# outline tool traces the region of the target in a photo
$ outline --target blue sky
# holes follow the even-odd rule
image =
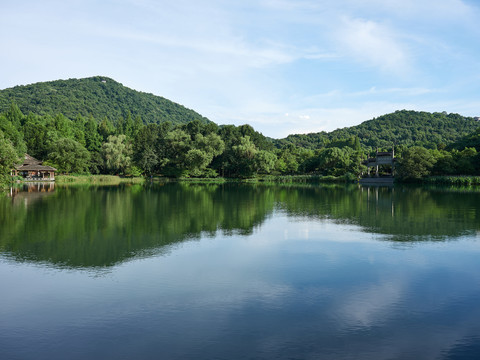
[[[0,0],[0,49],[0,88],[52,80],[105,75],[131,88],[165,97],[195,110],[219,124],[249,124],[265,135],[278,138],[294,133],[326,131],[357,124],[383,114],[403,109],[456,112],[466,116],[480,116],[480,1],[475,0],[294,0],[97,0]]]

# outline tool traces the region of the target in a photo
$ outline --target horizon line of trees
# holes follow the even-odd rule
[[[374,154],[376,149],[371,146],[362,145],[360,137],[356,135],[333,139],[317,149],[306,148],[289,143],[282,144],[264,136],[249,125],[218,125],[214,123],[203,123],[197,120],[184,124],[174,125],[169,122],[145,124],[139,116],[133,118],[130,113],[114,122],[105,117],[100,122],[91,116],[87,118],[78,115],[73,121],[60,114],[53,116],[32,114],[24,115],[13,102],[9,109],[0,115],[0,181],[6,182],[14,165],[19,163],[26,153],[56,168],[62,173],[114,174],[140,176],[160,175],[171,177],[212,177],[246,178],[261,174],[280,175],[311,174],[358,177],[367,170],[361,161]],[[398,175],[405,179],[415,180],[430,175],[480,175],[480,128],[453,144],[439,144],[435,147],[395,145],[395,153],[399,159]]]

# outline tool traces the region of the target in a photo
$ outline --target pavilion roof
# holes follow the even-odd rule
[[[15,169],[19,171],[56,171],[58,170],[50,166],[44,165],[42,165],[42,161],[38,160],[31,156],[27,154],[25,154],[23,163],[15,166]]]
[[[32,164],[30,165],[24,165],[18,166],[17,165],[16,170],[21,171],[57,171],[57,169],[50,166],[43,165],[37,164]]]
[[[23,165],[37,165],[42,164],[42,161],[38,160],[31,156],[27,154],[25,154],[24,158]]]

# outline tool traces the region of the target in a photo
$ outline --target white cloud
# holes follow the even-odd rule
[[[391,74],[404,75],[411,67],[408,52],[405,46],[401,44],[394,32],[388,27],[375,21],[344,17],[341,28],[338,32],[337,38],[344,47],[344,55],[358,61],[364,62],[366,65],[377,67]]]
[[[447,0],[436,2],[429,0],[390,1],[386,0],[341,0],[334,2],[323,0],[272,0],[232,2],[209,0],[195,3],[190,1],[121,0],[99,4],[92,0],[77,2],[46,1],[41,4],[26,0],[6,5],[0,15],[8,32],[0,34],[0,46],[8,50],[0,60],[0,67],[9,70],[1,74],[0,87],[64,78],[105,75],[135,89],[161,95],[195,110],[218,123],[250,124],[268,136],[281,137],[294,133],[319,131],[354,125],[377,116],[403,108],[431,111],[466,112],[465,115],[477,115],[478,76],[476,70],[480,65],[480,55],[476,46],[480,29],[477,24],[478,8],[473,1]]]
[[[368,327],[379,322],[379,319],[384,318],[392,311],[392,307],[404,296],[405,287],[403,279],[396,279],[396,282],[390,281],[385,281],[378,284],[373,284],[365,288],[359,289],[346,299],[336,312],[343,323],[339,323],[345,327],[360,326]]]

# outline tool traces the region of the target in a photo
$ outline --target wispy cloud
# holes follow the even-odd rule
[[[0,59],[1,69],[9,69],[0,75],[0,87],[64,78],[103,75],[109,76],[133,88],[163,96],[194,109],[218,123],[250,124],[269,136],[282,137],[292,133],[319,131],[354,125],[376,116],[403,108],[432,111],[464,112],[468,115],[477,115],[479,86],[477,70],[480,66],[480,49],[475,45],[480,41],[479,6],[472,0],[414,0],[396,1],[374,0],[341,0],[334,2],[322,0],[246,0],[238,3],[219,0],[192,1],[116,0],[101,3],[91,0],[69,2],[54,0],[39,3],[31,0],[6,3],[0,15],[5,31],[0,34],[0,48],[9,49]]]
[[[341,28],[338,32],[337,38],[344,47],[345,51],[345,55],[362,62],[369,66],[373,66],[394,74],[403,75],[411,69],[410,58],[407,49],[398,39],[394,31],[387,26],[374,21],[355,18],[344,17]]]

